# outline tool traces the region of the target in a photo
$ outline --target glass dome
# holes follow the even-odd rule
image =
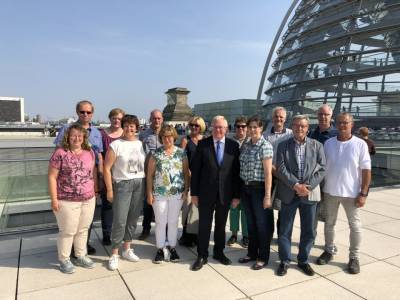
[[[399,121],[400,107],[400,0],[363,0],[359,1],[337,0],[307,0],[299,3],[292,18],[287,25],[280,47],[276,51],[277,57],[272,64],[272,72],[268,78],[269,84],[265,92],[267,96],[263,106],[268,112],[276,105],[287,107],[291,113],[312,113],[323,103],[328,103],[334,108],[335,114],[341,111],[351,112],[360,121],[371,118],[375,120],[384,117],[385,122]]]
[[[288,120],[295,114],[309,114],[312,125],[317,123],[315,111],[325,102],[334,109],[334,115],[344,111],[352,113],[355,121],[355,134],[360,126],[367,126],[370,130],[370,138],[375,141],[379,152],[373,157],[373,174],[374,186],[400,183],[400,0],[360,0],[356,1],[346,0],[295,0],[292,5],[295,9],[289,22],[285,25],[286,31],[282,36],[280,45],[276,50],[276,59],[271,65],[271,72],[267,79],[266,97],[263,106],[268,120],[272,110],[275,106],[283,106],[288,110]],[[260,86],[264,84],[262,78]],[[291,13],[291,8],[287,14]]]

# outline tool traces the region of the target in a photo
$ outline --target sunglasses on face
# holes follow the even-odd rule
[[[191,127],[199,128],[201,126],[197,124],[189,124],[190,128]]]
[[[83,115],[84,114],[90,115],[93,113],[90,111],[79,111],[79,113]]]
[[[241,129],[239,128],[243,129],[247,127],[247,125],[236,125],[235,127],[239,129]]]

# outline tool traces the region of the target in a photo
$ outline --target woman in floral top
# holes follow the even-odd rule
[[[183,202],[187,200],[189,184],[189,174],[188,161],[185,152],[180,148],[173,145],[177,138],[177,133],[173,126],[169,125],[164,125],[159,133],[159,137],[162,142],[163,146],[157,149],[153,155],[149,158],[147,173],[147,198],[148,204],[153,206],[156,224],[156,245],[158,250],[153,263],[161,263],[165,258],[175,262],[180,260],[175,248],[177,241],[177,236],[179,215]],[[168,232],[166,237],[166,227]]]

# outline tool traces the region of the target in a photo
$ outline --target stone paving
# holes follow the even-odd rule
[[[59,273],[56,252],[56,234],[23,235],[18,237],[0,237],[0,299],[143,299],[321,299],[400,299],[400,186],[371,190],[366,207],[362,209],[363,235],[361,262],[361,274],[351,275],[344,271],[348,258],[348,247],[349,231],[344,212],[340,209],[336,239],[339,252],[331,264],[324,266],[312,265],[316,272],[315,276],[309,277],[300,272],[294,262],[285,277],[279,277],[274,274],[278,264],[277,244],[274,239],[269,266],[259,271],[250,270],[250,265],[240,265],[236,260],[246,254],[246,250],[237,245],[226,248],[226,254],[234,261],[232,266],[224,266],[210,258],[208,265],[198,272],[190,272],[190,266],[196,257],[195,249],[177,248],[182,260],[178,263],[153,264],[152,260],[155,254],[154,232],[147,242],[134,241],[135,252],[142,258],[137,264],[121,260],[119,270],[112,272],[106,268],[110,248],[100,245],[101,232],[98,227],[92,235],[92,244],[97,248],[97,254],[92,256],[97,265],[94,269],[88,270],[77,267],[75,274],[67,275]],[[312,263],[321,254],[323,246],[323,224],[320,223],[315,246],[311,253]],[[299,236],[299,221],[297,217],[293,234],[293,256],[295,260]]]

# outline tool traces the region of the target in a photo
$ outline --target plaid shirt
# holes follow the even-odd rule
[[[295,146],[296,160],[299,168],[298,173],[298,177],[301,182],[303,179],[305,164],[305,150],[306,144],[304,140],[304,143],[300,143],[295,139],[294,138],[295,144]]]
[[[240,176],[242,180],[246,182],[251,181],[264,181],[264,176],[263,159],[273,158],[273,149],[271,144],[263,137],[261,137],[256,144],[252,144],[251,140],[243,144],[242,149],[240,156]]]

